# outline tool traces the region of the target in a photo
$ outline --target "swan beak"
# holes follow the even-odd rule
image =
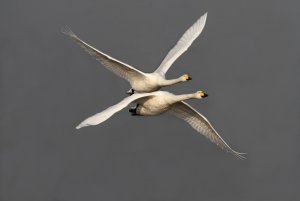
[[[190,77],[188,77],[187,80],[192,80],[192,78]]]
[[[202,92],[200,92],[200,96],[203,98],[208,96],[206,93]]]

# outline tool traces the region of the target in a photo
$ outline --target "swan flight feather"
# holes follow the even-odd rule
[[[80,129],[80,128],[93,125],[97,125],[105,121],[111,117],[113,115],[129,105],[131,103],[141,98],[146,97],[152,96],[152,93],[142,93],[138,94],[139,93],[127,97],[118,103],[112,106],[111,106],[103,111],[92,116],[86,119],[77,126],[76,129]]]
[[[73,39],[86,51],[109,70],[111,71],[120,77],[130,82],[130,81],[134,79],[139,78],[143,79],[144,75],[144,73],[135,68],[116,59],[98,50],[85,42],[78,37],[70,28],[66,27],[65,27],[60,31],[66,35],[72,38]]]
[[[157,68],[155,72],[161,74],[161,75],[165,75],[168,70],[175,61],[181,55],[188,49],[195,39],[199,36],[203,29],[205,25],[207,16],[207,13],[206,13],[198,19],[182,36],[175,46],[171,49],[163,60],[159,67]]]
[[[232,154],[241,159],[245,159],[245,157],[241,155],[245,154],[244,153],[240,153],[233,150],[222,138],[217,132],[206,118],[191,106],[185,102],[183,100],[172,105],[171,109],[169,110],[169,114],[170,113],[181,119],[185,121],[198,132],[205,136],[206,137],[212,142],[218,146],[222,149]]]

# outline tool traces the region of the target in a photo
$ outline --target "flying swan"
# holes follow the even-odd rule
[[[161,87],[173,85],[177,83],[184,82],[191,80],[190,76],[186,74],[183,75],[178,78],[168,80],[165,78],[165,74],[178,57],[186,51],[195,39],[199,36],[203,29],[206,21],[207,13],[206,13],[198,19],[182,36],[175,46],[171,49],[163,60],[159,67],[152,73],[145,73],[135,68],[112,57],[98,50],[82,40],[71,31],[68,27],[62,28],[62,32],[73,39],[92,56],[96,58],[102,65],[120,77],[126,80],[130,83],[132,89],[131,89],[126,93],[132,94],[135,92],[143,93],[141,92],[151,92],[159,90]]]
[[[205,117],[184,101],[188,99],[202,99],[208,95],[202,91],[190,94],[177,95],[164,91],[155,91],[157,92],[145,93],[136,93],[131,96],[127,97],[120,102],[108,108],[103,111],[92,116],[86,119],[75,128],[78,129],[88,126],[97,125],[107,120],[113,115],[126,107],[131,103],[136,102],[137,106],[128,110],[134,115],[152,116],[161,114],[165,112],[168,112],[185,121],[191,126],[198,132],[202,134],[224,150],[232,154],[241,159],[246,158],[242,154],[233,150],[221,137],[216,131]]]

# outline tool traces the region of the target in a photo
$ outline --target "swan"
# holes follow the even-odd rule
[[[207,13],[206,13],[198,19],[182,36],[175,46],[171,49],[163,60],[158,68],[152,73],[145,73],[135,68],[112,57],[98,50],[82,40],[69,29],[68,27],[62,28],[62,32],[73,39],[92,56],[96,58],[102,65],[120,77],[128,81],[131,85],[131,89],[126,93],[131,94],[135,92],[143,93],[141,92],[151,92],[159,90],[162,87],[173,85],[177,83],[185,82],[191,80],[191,78],[189,75],[185,74],[175,79],[166,79],[165,75],[168,70],[178,57],[186,51],[195,39],[199,36],[203,29],[206,21]]]
[[[242,154],[233,150],[222,138],[212,126],[210,122],[201,114],[198,112],[191,106],[184,101],[188,99],[201,99],[207,97],[206,93],[202,91],[197,91],[196,93],[177,95],[164,91],[157,91],[149,93],[136,93],[124,99],[120,102],[108,108],[103,111],[92,116],[86,119],[75,128],[78,129],[88,126],[97,125],[107,120],[113,115],[126,107],[131,103],[136,102],[137,106],[128,110],[134,115],[150,116],[159,115],[163,113],[168,112],[185,121],[198,132],[202,134],[209,139],[214,143],[224,150],[232,154],[241,159],[246,158]]]

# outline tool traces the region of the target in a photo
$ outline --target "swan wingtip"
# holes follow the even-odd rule
[[[66,25],[66,26],[61,27],[61,31],[62,33],[71,37],[75,37],[76,38],[77,37],[75,33],[71,30],[69,26]]]
[[[80,124],[74,128],[78,129],[77,130],[83,127],[85,127],[81,124]]]

